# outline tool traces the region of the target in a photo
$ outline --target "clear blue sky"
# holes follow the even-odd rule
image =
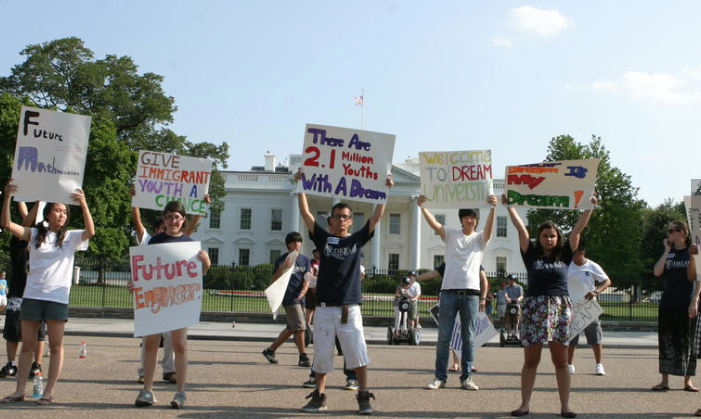
[[[352,101],[365,88],[365,129],[396,134],[395,163],[426,150],[492,149],[496,174],[503,173],[504,166],[542,161],[550,138],[565,133],[587,143],[592,133],[602,137],[612,156],[613,164],[631,176],[641,198],[654,206],[669,197],[679,202],[689,191],[691,178],[701,178],[699,138],[701,134],[701,2],[695,1],[454,1],[200,1],[167,0],[111,1],[42,1],[4,3],[0,35],[0,74],[6,75],[23,58],[18,54],[25,46],[68,36],[79,36],[99,59],[107,54],[130,55],[142,71],[163,75],[165,92],[176,99],[178,110],[171,128],[193,141],[229,142],[231,153],[229,169],[244,170],[261,163],[268,149],[283,160],[291,153],[301,153],[305,123],[360,128],[361,110]]]

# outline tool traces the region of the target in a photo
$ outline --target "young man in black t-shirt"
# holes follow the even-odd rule
[[[314,318],[315,330],[314,334],[315,354],[313,368],[316,375],[317,389],[308,396],[312,400],[301,409],[307,413],[327,410],[325,390],[327,374],[333,370],[334,338],[338,336],[348,369],[355,369],[359,385],[357,397],[360,414],[372,414],[370,399],[375,397],[367,389],[367,366],[370,362],[364,338],[360,307],[361,301],[360,263],[362,246],[373,237],[375,227],[384,214],[385,204],[378,204],[368,222],[358,231],[352,234],[349,231],[353,223],[353,214],[348,204],[340,203],[333,206],[331,213],[328,232],[315,222],[314,216],[310,211],[305,193],[299,193],[298,198],[300,213],[315,247],[320,250],[320,260],[316,291],[317,307]],[[301,168],[295,176],[296,181],[302,178]],[[394,183],[388,174],[387,184],[390,188]]]

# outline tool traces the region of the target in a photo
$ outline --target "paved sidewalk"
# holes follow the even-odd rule
[[[231,323],[209,322],[203,322],[189,328],[189,339],[198,340],[257,341],[273,341],[284,327],[282,323],[237,323],[235,328],[231,328]],[[126,319],[71,318],[66,327],[66,335],[117,337],[133,337],[133,320]],[[626,332],[604,331],[604,345],[608,348],[650,348],[657,347],[657,333],[651,332]],[[387,342],[387,327],[365,327],[366,342],[374,344],[382,344]],[[437,329],[433,328],[421,328],[422,338],[422,345],[435,345],[437,338]],[[499,337],[497,335],[484,346],[499,346]]]

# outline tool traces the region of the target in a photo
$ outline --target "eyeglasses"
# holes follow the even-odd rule
[[[164,220],[168,221],[179,222],[185,219],[184,218],[184,217],[172,215],[166,215],[164,218]]]
[[[669,234],[671,234],[675,232],[681,232],[681,230],[679,229],[668,229],[667,232]]]
[[[342,214],[336,214],[332,216],[332,218],[336,218],[342,220],[347,220],[351,218],[351,216],[350,215]]]

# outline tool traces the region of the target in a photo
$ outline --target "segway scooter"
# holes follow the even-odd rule
[[[521,345],[521,341],[518,330],[516,330],[514,335],[509,336],[507,332],[506,316],[505,315],[504,323],[500,330],[500,346],[503,347],[507,345]],[[511,321],[509,325],[512,331],[515,327],[520,315],[520,306],[517,301],[513,301],[509,303],[508,302],[505,310],[508,314]]]
[[[389,326],[387,330],[387,343],[390,345],[398,345],[404,341],[410,345],[419,345],[421,341],[421,334],[420,330],[413,327],[408,327],[407,324],[408,312],[411,306],[411,302],[408,297],[403,297],[399,302],[399,309],[401,317],[399,328],[397,329],[393,326]]]

